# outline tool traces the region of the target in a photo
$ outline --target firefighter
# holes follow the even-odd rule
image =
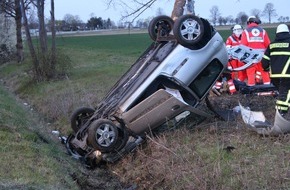
[[[279,24],[276,30],[276,36],[274,41],[268,46],[262,59],[262,66],[265,70],[269,70],[272,83],[277,87],[279,93],[277,97],[276,105],[276,109],[283,115],[287,113],[289,109],[290,103],[290,35],[288,26],[285,24]]]
[[[254,16],[250,16],[247,21],[247,27],[243,32],[241,38],[241,44],[242,44],[249,47],[253,49],[260,50],[264,52],[270,43],[270,40],[266,31],[261,27],[258,25],[261,23],[260,19],[259,19]],[[260,83],[266,84],[270,84],[270,79],[269,72],[263,70],[261,62],[259,62],[246,69],[247,79],[248,79],[247,84],[249,86],[253,86]]]

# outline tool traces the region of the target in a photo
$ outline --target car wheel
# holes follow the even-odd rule
[[[107,119],[98,119],[91,124],[88,130],[88,136],[87,140],[88,142],[93,148],[98,150],[102,152],[109,152],[113,150],[115,150],[114,149],[119,137],[118,134],[118,129],[116,125],[111,121]]]
[[[127,130],[123,128],[118,128],[118,137],[115,147],[114,151],[115,149],[115,151],[119,151],[126,145],[129,138],[129,135]]]
[[[159,16],[158,16],[152,19],[149,24],[148,31],[149,35],[152,40],[156,41],[158,37],[168,37],[170,33],[173,28],[174,22],[171,17],[163,15]]]
[[[71,127],[76,134],[80,128],[85,124],[94,113],[96,111],[92,108],[86,107],[82,107],[73,112],[73,113],[71,117]]]
[[[183,15],[176,20],[174,24],[173,31],[175,37],[178,42],[179,43],[185,47],[192,49],[191,47],[195,45],[201,41],[203,37],[204,33],[204,25],[202,21],[199,17],[192,15]]]

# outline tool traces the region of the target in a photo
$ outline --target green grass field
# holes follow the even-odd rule
[[[91,171],[86,170],[74,160],[63,154],[63,145],[53,141],[48,144],[44,142],[41,137],[52,138],[46,133],[52,130],[58,130],[65,134],[71,132],[69,120],[73,111],[79,107],[84,106],[95,107],[111,87],[145,50],[152,42],[147,34],[126,34],[122,35],[67,37],[57,37],[57,48],[71,59],[71,67],[67,72],[67,76],[64,80],[36,83],[31,82],[30,62],[28,57],[24,64],[11,63],[0,66],[0,77],[10,91],[20,97],[22,101],[27,101],[37,113],[39,118],[51,124],[42,126],[29,113],[23,106],[16,103],[13,95],[0,88],[0,137],[1,157],[3,165],[0,174],[0,187],[20,187],[17,189],[64,189],[77,188],[72,181],[72,171],[78,173],[78,182],[82,187],[95,188],[111,184],[110,189],[120,189],[118,179],[126,186],[135,185],[142,189],[264,189],[287,189],[290,185],[290,166],[289,157],[290,153],[289,136],[273,137],[260,137],[246,129],[242,121],[225,122],[214,119],[208,120],[198,126],[194,125],[194,118],[188,119],[180,126],[175,128],[169,125],[171,129],[149,140],[146,146],[139,150],[136,154],[127,156],[115,165],[109,165],[104,169],[110,173],[101,172],[104,168]],[[267,28],[270,38],[274,40],[275,28]],[[231,33],[227,30],[221,30],[220,33],[225,40]],[[224,151],[227,146],[236,147],[233,152]],[[273,103],[274,99],[265,99],[256,101]],[[117,179],[110,177],[114,175]]]

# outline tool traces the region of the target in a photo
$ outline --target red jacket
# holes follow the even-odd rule
[[[243,31],[241,39],[241,44],[242,44],[251,48],[256,49],[261,49],[265,50],[268,46],[270,44],[270,40],[266,31],[257,24],[255,23],[250,23],[244,31]]]
[[[236,46],[240,44],[240,38],[236,37],[237,36],[233,34],[227,38],[226,43],[226,47],[230,48],[231,47]]]

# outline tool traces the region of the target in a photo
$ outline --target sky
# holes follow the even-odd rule
[[[210,18],[210,9],[214,6],[218,6],[220,11],[221,15],[225,17],[231,15],[235,18],[239,12],[245,12],[249,17],[251,9],[258,9],[263,11],[266,4],[270,2],[273,3],[275,9],[278,16],[276,19],[272,19],[274,22],[280,16],[290,16],[290,12],[289,10],[290,4],[290,0],[277,0],[273,1],[267,0],[195,0],[195,13],[199,16],[208,19]],[[109,18],[113,21],[117,23],[121,19],[121,15],[125,13],[124,9],[119,6],[111,7],[108,8],[106,2],[109,0],[55,0],[55,18],[58,20],[62,20],[65,14],[78,15],[82,21],[87,22],[91,16],[101,17],[105,20]],[[170,16],[173,9],[174,0],[157,0],[152,7],[147,10],[141,14],[140,18],[146,18],[158,15],[157,14],[157,9],[161,8],[164,14]],[[46,15],[49,16],[50,4],[50,0],[46,0]],[[122,0],[130,4],[131,0]],[[267,19],[262,17],[262,21],[267,21]],[[115,0],[116,2],[120,2],[120,0]]]

